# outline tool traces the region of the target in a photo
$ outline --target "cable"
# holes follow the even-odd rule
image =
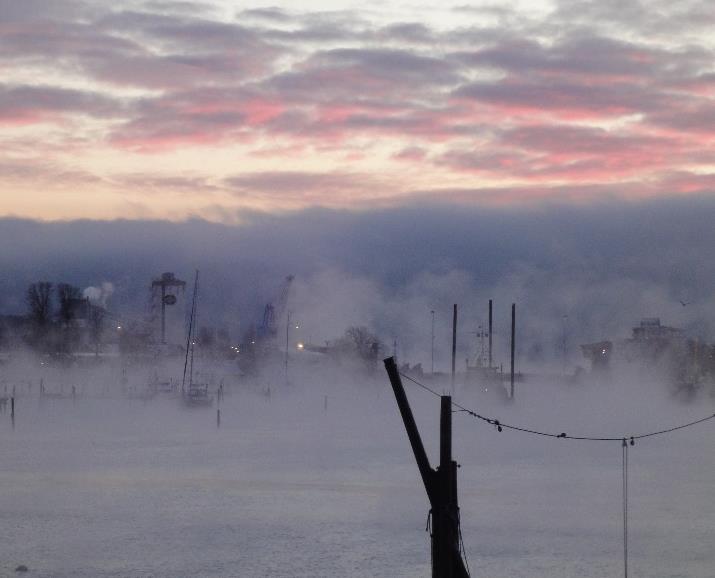
[[[569,435],[564,432],[557,434],[522,427],[504,423],[497,419],[486,417],[453,401],[452,405],[460,411],[467,413],[476,418],[495,426],[500,433],[504,428],[540,436],[585,441],[621,441],[625,439],[629,440],[630,445],[634,445],[635,440],[669,433],[695,425],[715,418],[715,414],[710,415],[700,419],[674,427],[637,435],[607,437],[577,436]],[[405,374],[400,372],[399,375],[407,379],[437,397],[441,397],[441,395],[432,389],[413,378]]]
[[[623,524],[623,545],[624,567],[624,578],[628,578],[628,448],[628,444],[626,438],[623,438],[622,443],[622,483],[623,487],[622,492]]]
[[[399,375],[407,379],[425,390],[430,393],[438,397],[441,397],[441,395],[427,386],[419,382],[413,378],[408,375],[399,372]],[[453,402],[453,406],[457,404]]]

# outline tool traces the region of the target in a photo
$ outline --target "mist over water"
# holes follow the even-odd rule
[[[216,407],[185,409],[177,399],[122,399],[116,392],[116,375],[94,375],[77,399],[43,399],[19,386],[14,430],[8,414],[0,414],[0,518],[0,575],[11,575],[18,564],[28,565],[32,576],[405,576],[429,576],[429,536],[424,530],[429,507],[387,377],[381,369],[374,377],[360,377],[350,371],[327,371],[294,363],[290,368],[290,385],[286,385],[279,366],[254,383],[228,383],[217,428]],[[587,442],[535,437],[493,427],[460,412],[453,414],[454,454],[459,463],[459,492],[464,543],[473,574],[533,577],[616,576],[622,572],[621,451],[619,442]],[[683,431],[638,441],[630,450],[630,567],[633,577],[709,576],[715,562],[712,424],[708,422]],[[662,389],[647,381],[590,382],[575,386],[533,380],[517,385],[516,403],[505,405],[487,392],[458,385],[455,400],[483,415],[526,427],[571,435],[634,435],[690,421],[714,411],[710,398],[695,404],[676,404]],[[406,381],[407,392],[433,466],[438,456],[439,399]],[[47,377],[48,392],[60,381]],[[449,385],[429,382],[440,392]],[[129,379],[143,380],[140,370]]]
[[[22,563],[37,577],[220,577],[429,577],[428,501],[382,364],[369,376],[362,363],[335,364],[314,353],[292,351],[287,385],[283,360],[286,328],[291,346],[335,344],[348,327],[365,327],[382,342],[381,358],[396,352],[400,364],[422,365],[422,380],[440,394],[449,391],[452,304],[459,304],[456,401],[485,416],[530,429],[595,437],[631,436],[676,426],[714,413],[715,403],[709,382],[687,403],[672,396],[672,384],[656,365],[645,371],[614,362],[611,374],[589,374],[579,344],[627,338],[643,317],[656,317],[702,343],[712,343],[715,270],[707,257],[713,245],[713,201],[703,197],[691,206],[674,201],[626,206],[485,212],[426,207],[349,214],[319,210],[281,216],[253,215],[237,228],[203,222],[37,223],[7,219],[0,221],[0,238],[8,248],[0,259],[5,275],[0,281],[2,313],[24,315],[26,286],[39,280],[71,283],[108,309],[117,328],[147,317],[150,281],[168,270],[187,281],[201,268],[200,324],[227,329],[230,346],[244,345],[250,327],[259,325],[266,304],[277,300],[283,279],[296,274],[285,311],[277,321],[274,363],[249,376],[240,360],[212,361],[207,368],[226,384],[218,428],[216,407],[186,409],[178,399],[160,395],[142,400],[153,374],[181,381],[184,356],[126,366],[107,352],[99,364],[84,352],[75,366],[55,364],[19,348],[3,359],[0,396],[16,387],[16,418],[0,412],[0,576],[9,575]],[[542,578],[597,578],[622,575],[621,442],[588,442],[540,437],[495,428],[462,412],[453,414],[453,453],[459,464],[460,521],[472,575]],[[630,576],[655,578],[710,577],[715,566],[713,421],[684,430],[637,441],[630,451]],[[508,370],[510,303],[517,303],[517,370],[526,374],[511,405],[492,389],[464,385],[465,360],[479,351],[478,333],[486,328],[488,299],[494,299],[494,361]],[[438,398],[405,380],[405,386],[433,466],[438,456]],[[181,337],[171,343],[183,348],[188,286],[167,326]],[[442,377],[431,378],[431,311],[434,315],[435,369]]]

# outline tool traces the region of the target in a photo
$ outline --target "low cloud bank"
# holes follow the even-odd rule
[[[460,304],[460,358],[470,354],[480,324],[486,324],[487,299],[495,299],[495,345],[506,362],[510,303],[517,302],[521,356],[525,359],[556,359],[563,356],[578,358],[576,343],[626,335],[642,316],[660,317],[664,323],[685,328],[693,335],[711,340],[715,331],[715,260],[711,259],[715,240],[715,198],[702,197],[625,204],[608,202],[587,206],[551,206],[525,210],[461,209],[432,205],[358,213],[314,209],[285,215],[251,214],[242,226],[227,226],[196,220],[178,223],[155,221],[95,221],[39,222],[15,219],[0,219],[0,241],[4,248],[0,261],[0,312],[24,313],[26,285],[41,279],[87,287],[101,279],[111,283],[114,292],[99,287],[100,297],[119,315],[139,315],[147,310],[151,280],[167,270],[190,282],[195,268],[201,269],[202,320],[226,326],[235,336],[261,319],[265,303],[277,300],[285,275],[297,275],[288,303],[306,338],[316,343],[339,336],[348,325],[365,325],[376,331],[391,348],[395,339],[404,360],[428,362],[432,311],[436,314],[435,340],[438,362],[446,364],[452,303]]]

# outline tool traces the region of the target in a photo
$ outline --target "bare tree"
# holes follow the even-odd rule
[[[44,281],[31,284],[28,288],[26,297],[26,301],[29,308],[29,315],[36,327],[41,328],[47,326],[51,318],[51,309],[52,305],[51,301],[52,283]]]
[[[379,352],[383,347],[378,337],[373,334],[370,330],[363,326],[351,326],[346,331],[343,337],[338,340],[336,344],[338,348],[355,355],[364,362],[369,371],[373,371],[376,364]]]
[[[79,288],[65,283],[59,283],[56,288],[59,304],[59,318],[63,325],[67,326],[74,318],[76,314],[75,310],[77,301],[81,298],[81,292]]]
[[[104,328],[104,322],[105,310],[99,306],[90,304],[89,308],[88,319],[90,331],[90,335],[95,347],[95,355],[98,356]]]
[[[350,326],[345,333],[345,338],[353,347],[357,351],[361,353],[370,350],[373,344],[379,341],[365,326]]]
[[[52,304],[51,300],[52,286],[51,282],[37,282],[30,285],[27,290],[26,297],[26,302],[29,310],[28,317],[31,323],[32,328],[31,333],[27,336],[29,344],[40,351],[44,351],[51,347],[52,329],[50,325],[52,317]]]

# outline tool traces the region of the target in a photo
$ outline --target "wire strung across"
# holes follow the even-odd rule
[[[536,430],[504,423],[497,419],[487,417],[483,416],[472,410],[463,406],[456,402],[452,401],[452,405],[460,411],[494,426],[500,431],[504,428],[540,436],[575,440],[590,441],[615,441],[620,442],[624,440],[630,440],[630,445],[634,445],[635,440],[664,434],[690,427],[715,418],[715,414],[710,415],[700,419],[674,427],[637,435],[632,435],[608,437],[577,436],[569,435],[564,432],[557,434]],[[417,385],[437,397],[442,397],[439,393],[406,374],[399,372],[401,376]]]
[[[681,425],[638,435],[611,437],[571,436],[564,432],[556,434],[522,427],[504,423],[496,419],[483,416],[472,410],[452,401],[452,405],[460,412],[465,412],[469,415],[496,427],[500,433],[505,428],[521,432],[545,437],[589,441],[618,441],[622,443],[622,499],[624,578],[628,578],[628,455],[629,445],[633,446],[636,440],[668,433],[687,428],[714,418],[715,414]],[[439,393],[406,374],[400,372],[399,375],[405,378],[435,396],[442,397]]]

